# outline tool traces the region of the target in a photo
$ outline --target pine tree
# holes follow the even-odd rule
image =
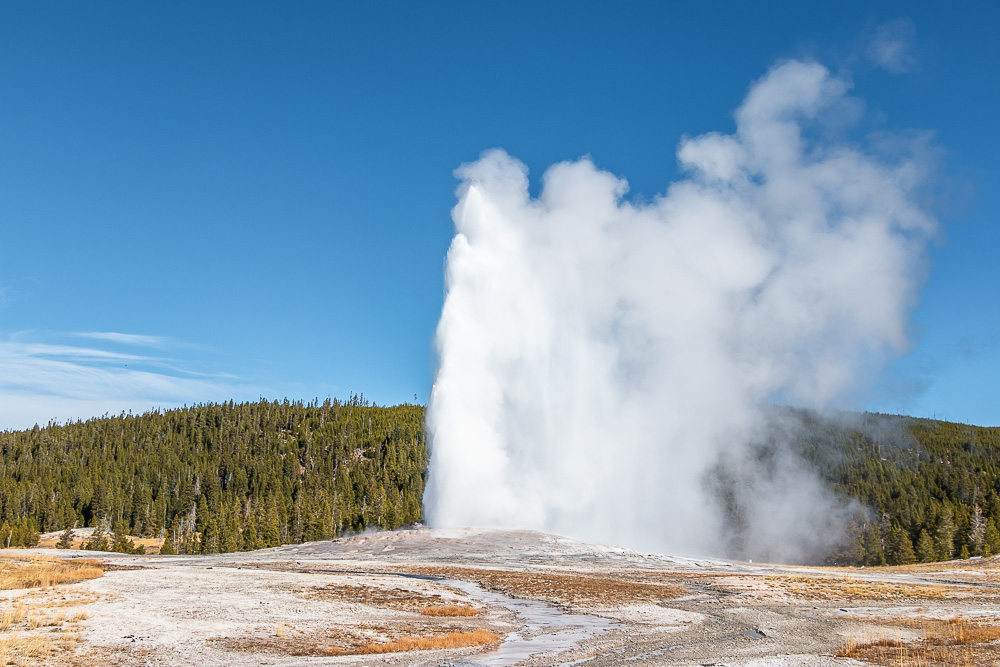
[[[938,552],[934,541],[930,536],[926,529],[920,531],[917,546],[917,553],[921,562],[927,563],[937,560]]]
[[[264,520],[262,536],[266,548],[276,547],[281,545],[281,528],[277,508],[273,501],[269,505]]]
[[[1000,553],[1000,531],[998,531],[995,521],[991,519],[987,523],[984,532],[984,543],[982,556],[992,556]]]
[[[110,547],[111,551],[119,553],[132,554],[140,554],[145,552],[144,547],[136,546],[133,540],[128,537],[127,532],[127,528],[124,522],[119,521],[115,526]]]
[[[201,537],[201,552],[207,554],[219,553],[219,529],[217,520],[213,517],[205,525]]]
[[[986,526],[986,522],[979,504],[974,506],[970,521],[968,544],[969,550],[972,555],[982,555],[985,540]]]
[[[71,527],[67,527],[61,534],[56,546],[59,549],[70,549],[72,545],[73,532]]]
[[[89,540],[81,547],[87,550],[98,551],[110,551],[110,546],[107,534],[102,526],[98,524],[95,528]]]
[[[174,547],[170,532],[168,531],[160,548],[159,555],[176,555],[176,551]]]
[[[898,525],[892,528],[887,539],[889,562],[894,565],[903,565],[915,563],[917,559],[914,550],[912,542],[906,532]]]
[[[950,559],[954,553],[954,544],[955,524],[953,518],[953,513],[951,504],[946,501],[943,505],[937,524],[934,535],[937,548],[936,559],[945,560]]]

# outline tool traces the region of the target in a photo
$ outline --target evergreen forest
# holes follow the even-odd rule
[[[822,419],[806,411],[794,410],[800,426],[793,447],[842,498],[858,500],[865,511],[858,513],[837,553],[828,554],[825,560],[857,565],[910,564],[1000,554],[1000,427],[987,428],[934,420],[873,414],[847,415],[845,420]]]
[[[128,551],[135,547],[125,535],[165,539],[160,553],[209,553],[239,551],[334,537],[371,528],[394,529],[419,520],[428,459],[422,405],[374,406],[359,395],[348,400],[259,402],[211,404],[137,415],[125,414],[0,434],[0,547],[35,545],[39,533],[95,525],[91,548]],[[897,416],[848,414],[835,419],[796,409],[776,408],[774,417],[784,425],[782,444],[845,500],[859,501],[845,539],[821,560],[856,565],[902,564],[1000,554],[1000,429]],[[775,445],[767,442],[755,451],[764,463]]]
[[[165,538],[161,553],[207,553],[241,551],[325,538],[374,527],[393,529],[418,520],[428,457],[423,431],[424,409],[418,405],[376,407],[358,395],[347,401],[226,403],[203,405],[134,416],[129,414],[0,434],[0,546],[30,546],[38,541],[38,533],[87,526],[99,527],[90,546],[130,548],[123,535]]]

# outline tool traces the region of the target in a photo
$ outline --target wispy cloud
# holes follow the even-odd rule
[[[116,414],[122,411],[144,412],[150,409],[244,396],[254,393],[231,376],[215,375],[186,370],[181,363],[156,357],[92,347],[19,340],[0,341],[0,429],[19,429],[56,420],[84,419],[108,413]],[[114,334],[89,336],[110,344],[152,346],[153,342],[169,340],[161,337]]]
[[[905,19],[897,19],[879,25],[873,32],[868,40],[866,54],[873,64],[892,73],[902,73],[912,71],[917,68],[917,59],[915,54],[916,30],[912,21]]]
[[[152,348],[163,348],[168,346],[173,343],[172,339],[161,336],[157,336],[134,334],[130,334],[115,332],[78,332],[73,335],[80,337],[127,345]]]

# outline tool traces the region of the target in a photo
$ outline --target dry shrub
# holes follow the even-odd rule
[[[898,625],[922,629],[923,638],[913,642],[882,638],[874,639],[852,637],[844,641],[838,656],[853,658],[890,667],[920,667],[969,666],[995,663],[1000,656],[1000,647],[994,643],[1000,636],[1000,627],[984,623],[978,623],[963,619],[910,619],[900,621]]]
[[[1000,626],[992,625],[975,624],[965,619],[952,619],[950,620],[937,622],[936,627],[925,629],[925,633],[937,637],[944,643],[956,645],[980,644],[992,642],[1000,638]]]
[[[842,641],[842,648],[836,653],[837,657],[858,658],[863,658],[867,652],[873,649],[885,649],[902,647],[903,643],[901,640],[882,637],[875,639],[860,639],[853,636]]]
[[[63,584],[69,584],[104,576],[99,561],[88,559],[65,560],[52,557],[20,557],[8,556],[0,559],[0,589],[5,590],[31,588],[41,588]]]
[[[422,615],[440,617],[466,617],[479,615],[481,612],[468,605],[445,605],[441,606],[430,606],[426,607],[421,611]]]

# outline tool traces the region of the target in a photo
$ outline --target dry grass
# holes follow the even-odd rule
[[[920,629],[922,637],[918,641],[904,642],[899,634],[894,638],[868,636],[869,630],[860,639],[856,634],[844,641],[838,656],[853,658],[889,667],[943,667],[948,666],[971,667],[975,665],[992,664],[1000,657],[1000,647],[995,643],[1000,637],[1000,627],[988,623],[971,621],[967,619],[909,619],[898,622],[899,626]]]
[[[388,608],[407,611],[419,611],[430,605],[438,605],[444,601],[440,594],[429,594],[409,589],[347,584],[331,584],[326,586],[307,590],[303,592],[306,597],[323,600],[361,604],[369,606]],[[456,594],[465,594],[455,590]]]
[[[99,561],[88,559],[65,560],[51,557],[27,557],[5,556],[0,559],[0,590],[32,588],[43,588],[56,585],[74,583],[104,576]]]
[[[499,635],[484,629],[478,629],[468,632],[452,632],[441,635],[426,637],[403,637],[390,642],[369,645],[353,650],[350,654],[355,655],[393,653],[397,652],[420,651],[462,648],[480,646],[488,646],[498,643],[501,639]]]
[[[52,653],[54,647],[43,637],[13,633],[0,638],[0,665],[38,665],[39,661]]]
[[[510,597],[536,600],[558,604],[579,605],[615,605],[648,602],[655,603],[680,597],[688,593],[684,587],[670,583],[655,583],[636,581],[605,575],[572,574],[548,571],[519,571],[497,570],[457,567],[426,567],[410,569],[415,573],[476,582],[485,589],[501,593]]]
[[[0,631],[7,632],[12,627],[22,622],[26,617],[28,613],[28,607],[23,604],[19,603],[5,610],[0,615]]]
[[[421,612],[422,615],[440,617],[467,617],[479,615],[480,611],[468,605],[445,605],[441,606],[429,606],[424,608]]]
[[[67,621],[66,613],[51,613],[50,608],[74,606],[95,601],[92,596],[81,596],[77,590],[56,588],[61,584],[69,584],[103,576],[99,562],[91,559],[64,560],[56,558],[5,556],[0,558],[0,587],[7,590],[32,589],[13,599],[8,599],[0,612],[0,665],[15,665],[22,666],[48,664],[55,660],[62,660],[61,665],[74,653],[80,640],[79,635],[61,630],[67,622],[76,623],[87,618],[86,613],[77,613]]]
[[[106,594],[101,595],[75,589],[34,589],[18,599],[30,603],[33,607],[44,608],[75,607],[115,599],[115,596]]]
[[[970,598],[977,592],[970,586],[944,586],[929,584],[903,584],[844,577],[768,575],[730,575],[722,577],[699,577],[710,580],[710,587],[723,593],[738,593],[750,596],[757,600],[796,601],[832,601],[876,600],[883,601],[926,600],[940,600],[954,598]]]
[[[386,639],[367,637],[334,628],[324,633],[307,635],[297,631],[294,637],[285,632],[268,638],[221,638],[213,640],[232,650],[279,653],[299,657],[327,657],[452,649],[495,645],[501,641],[501,636],[488,630],[480,628],[469,630],[449,630],[423,636],[402,635]],[[382,635],[393,632],[389,628],[360,626],[356,630],[372,632],[377,635]]]
[[[151,555],[158,554],[164,540],[157,538],[150,538],[126,535],[126,539],[131,539],[136,546],[141,546],[145,547],[145,555]],[[35,548],[44,549],[56,549],[58,541],[61,536],[61,532],[42,535],[39,541]],[[70,543],[70,550],[81,550],[83,546],[87,543],[88,539],[82,535],[79,537],[74,536]]]

